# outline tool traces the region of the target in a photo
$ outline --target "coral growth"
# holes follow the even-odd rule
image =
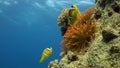
[[[79,23],[89,23],[91,19],[92,14],[94,13],[94,9],[92,8],[90,8],[85,11],[87,12],[82,13],[80,16],[79,20],[75,22]],[[87,22],[87,21],[88,21],[89,22]]]
[[[69,10],[70,9],[67,8],[63,9],[57,20],[57,24],[58,24],[61,30],[62,35],[64,35],[66,31],[69,26],[69,21],[70,23],[68,16],[69,18]]]
[[[89,46],[90,46],[91,41],[94,39],[95,35],[96,27],[96,23],[94,22],[90,22],[90,18],[93,13],[93,9],[92,8],[88,10],[84,13],[80,15],[82,16],[76,21],[76,24],[75,24],[71,27],[68,28],[66,33],[64,35],[64,41],[63,39],[62,43],[64,46],[63,45],[63,50],[79,51],[83,51]]]

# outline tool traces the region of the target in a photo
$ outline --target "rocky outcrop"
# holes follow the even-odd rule
[[[98,29],[96,33],[95,34],[95,40],[93,40],[91,45],[88,49],[87,52],[83,53],[77,53],[77,54],[73,52],[69,51],[62,56],[62,58],[59,63],[57,60],[50,62],[49,66],[47,67],[50,68],[120,68],[120,0],[96,0],[95,11],[94,15],[93,15],[91,20],[96,20],[97,22]]]
[[[70,23],[69,18],[69,10],[70,12],[69,8],[66,8],[65,10],[64,8],[58,18],[57,23],[59,25],[62,35],[64,35],[67,29],[70,25],[68,24]]]

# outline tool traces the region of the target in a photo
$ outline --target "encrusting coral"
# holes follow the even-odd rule
[[[91,41],[93,40],[95,36],[96,26],[96,22],[90,22],[90,18],[94,11],[92,8],[90,9],[88,9],[85,13],[81,14],[81,16],[80,17],[72,27],[69,27],[64,35],[64,40],[62,42],[63,46],[63,50],[69,50],[77,52],[76,51],[78,52],[79,51],[85,51],[88,46],[90,46]]]
[[[70,22],[68,16],[69,18],[69,10],[70,9],[66,8],[64,9],[63,9],[57,20],[57,23],[60,28],[62,35],[64,35],[68,27],[70,26],[69,23]]]

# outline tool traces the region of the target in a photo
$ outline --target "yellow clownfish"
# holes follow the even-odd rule
[[[44,49],[40,60],[39,63],[41,63],[49,57],[52,53],[52,48],[51,47],[49,48]]]
[[[70,9],[69,14],[69,18],[71,22],[70,24],[73,25],[75,21],[79,18],[80,14],[80,12],[76,4],[75,4],[71,6],[72,7],[68,9]]]

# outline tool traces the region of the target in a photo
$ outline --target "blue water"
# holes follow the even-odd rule
[[[62,39],[61,33],[58,25],[57,24],[57,18],[63,8],[69,7],[73,4],[77,4],[81,12],[85,11],[88,8],[94,5],[94,0],[80,0],[82,1],[76,0],[72,0],[68,1],[62,0],[23,0],[0,0],[0,68],[47,68],[50,61],[57,59],[60,60],[59,53],[61,52],[60,47],[61,47],[60,42]],[[39,64],[39,60],[41,56],[43,50],[48,47],[52,47],[53,48],[53,52],[51,56],[41,64]]]

